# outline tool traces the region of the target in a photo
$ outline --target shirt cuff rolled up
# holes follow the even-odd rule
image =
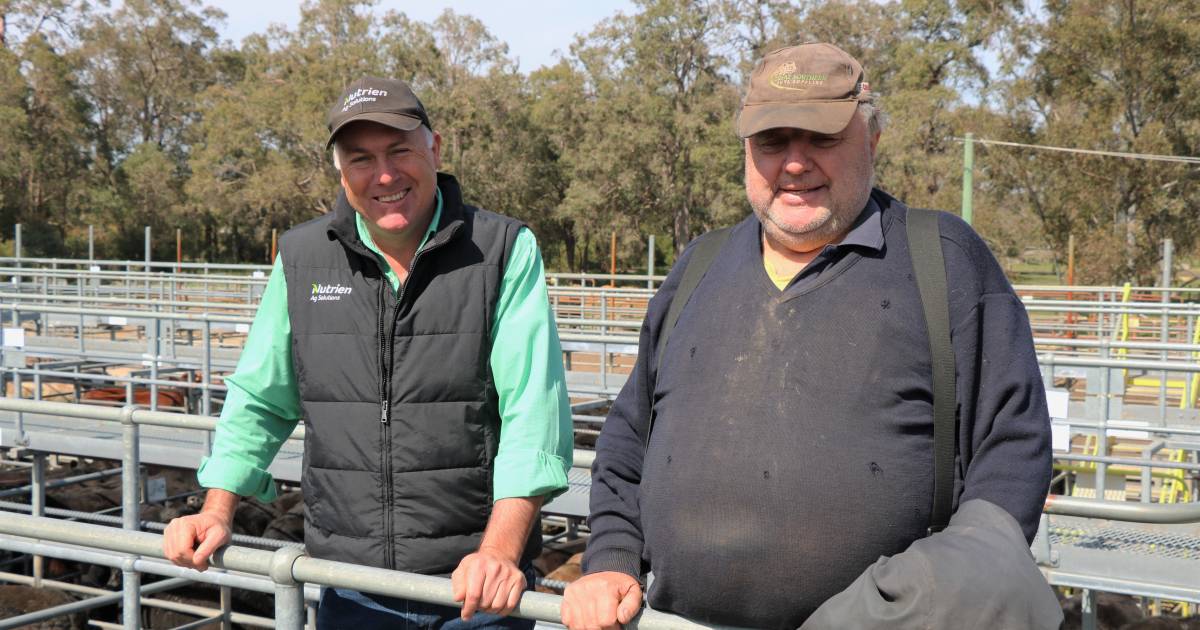
[[[272,475],[265,470],[249,464],[228,459],[215,459],[211,457],[204,457],[197,471],[197,478],[200,485],[205,488],[218,488],[243,496],[253,497],[265,503],[273,501],[278,495]]]
[[[570,465],[556,454],[534,449],[510,449],[499,452],[494,462],[493,479],[493,501],[507,498],[544,496],[546,502],[563,493],[568,487],[566,472]]]

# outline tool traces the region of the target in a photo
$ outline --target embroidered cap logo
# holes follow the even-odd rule
[[[377,97],[385,97],[389,94],[386,90],[364,87],[347,94],[344,100],[342,111],[347,112],[351,107],[364,103],[378,101]]]
[[[782,64],[770,75],[769,82],[773,87],[788,90],[805,90],[814,86],[822,85],[828,78],[826,74],[806,73],[798,73],[796,63],[789,61]]]

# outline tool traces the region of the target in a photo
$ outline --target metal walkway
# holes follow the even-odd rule
[[[1039,558],[1044,573],[1051,584],[1176,601],[1200,602],[1200,524],[1160,525],[1136,523],[1117,523],[1110,521],[1061,516],[1049,518],[1050,558]]]

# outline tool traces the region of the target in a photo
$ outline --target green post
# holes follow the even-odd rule
[[[973,165],[974,161],[973,142],[973,133],[966,133],[964,144],[963,184],[962,193],[962,210],[961,215],[963,220],[970,225],[973,221]]]

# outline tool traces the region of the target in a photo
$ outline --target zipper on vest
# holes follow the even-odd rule
[[[384,556],[385,568],[395,569],[392,540],[392,502],[390,428],[389,424],[390,378],[389,360],[390,340],[385,334],[384,322],[388,311],[388,291],[390,287],[384,273],[379,292],[379,309],[377,320],[380,343],[379,351],[381,424],[380,429],[380,468],[384,479],[382,500],[384,521]]]
[[[393,484],[391,461],[390,416],[390,386],[394,362],[394,337],[407,288],[414,276],[416,262],[424,252],[441,246],[449,237],[439,240],[434,239],[426,247],[418,250],[410,261],[408,277],[400,285],[400,290],[395,302],[389,329],[385,331],[384,320],[387,310],[386,296],[381,293],[390,287],[385,277],[381,286],[379,324],[381,363],[381,426],[382,440],[381,451],[383,458],[382,467],[384,480],[385,550],[385,568],[395,570],[394,546],[392,541]]]

